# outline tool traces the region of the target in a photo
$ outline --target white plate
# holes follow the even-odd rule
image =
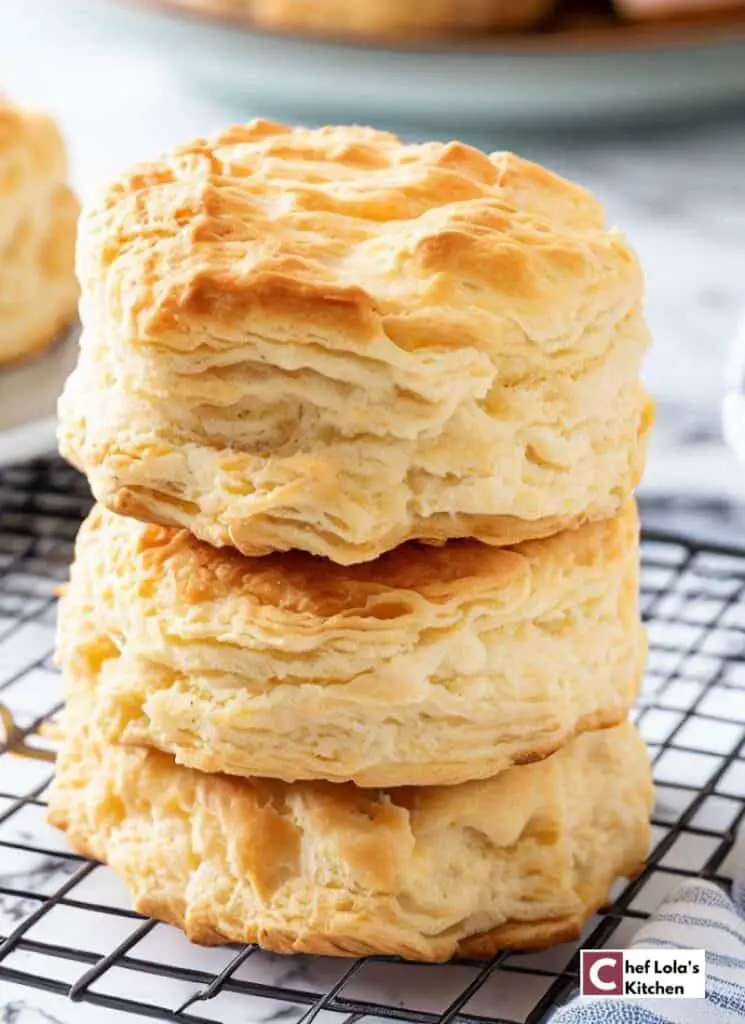
[[[77,356],[79,331],[76,327],[69,330],[61,340],[42,355],[15,368],[6,369],[0,368],[0,466],[8,465],[56,451],[56,403],[64,382],[74,366]]]
[[[319,121],[349,119],[374,123],[471,128],[510,123],[525,126],[578,120],[657,117],[745,100],[745,16],[731,14],[727,23],[707,21],[699,25],[612,27],[597,31],[568,31],[493,37],[472,42],[398,48],[321,40],[259,32],[246,26],[188,12],[164,0],[162,7],[138,0],[44,0],[49,19],[84,12],[86,28],[99,28],[105,37],[129,38],[141,48],[149,46],[192,79],[235,104],[235,113],[259,110]]]

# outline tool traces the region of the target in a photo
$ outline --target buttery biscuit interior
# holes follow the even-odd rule
[[[461,540],[436,549],[411,543],[361,566],[343,567],[298,551],[252,559],[199,542],[186,531],[148,526],[96,507],[79,534],[69,588],[61,604],[59,656],[68,696],[86,690],[110,742],[153,746],[202,771],[296,779],[352,780],[359,785],[451,784],[493,775],[515,764],[545,757],[577,732],[622,722],[637,695],[647,646],[638,611],[638,519],[632,502],[614,519],[505,550]]]

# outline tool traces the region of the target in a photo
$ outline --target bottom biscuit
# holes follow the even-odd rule
[[[652,788],[648,759],[642,742],[631,724],[580,736],[545,761],[509,770],[494,778],[455,786],[364,790],[349,784],[279,782],[208,775],[182,767],[158,751],[109,746],[87,719],[85,701],[68,706],[65,738],[50,799],[49,818],[81,853],[108,863],[128,883],[136,910],[184,928],[190,939],[199,943],[254,942],[275,952],[341,955],[392,954],[419,961],[442,961],[457,955],[485,956],[502,947],[535,948],[576,936],[586,918],[604,902],[615,878],[637,872],[648,850]]]

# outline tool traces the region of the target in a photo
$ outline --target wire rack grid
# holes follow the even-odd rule
[[[653,851],[640,877],[616,887],[611,905],[589,922],[580,941],[530,955],[503,951],[486,963],[464,960],[445,965],[415,965],[380,956],[350,961],[322,958],[273,956],[255,947],[203,949],[191,945],[173,928],[140,917],[131,910],[124,888],[109,870],[70,852],[63,837],[44,823],[45,793],[53,771],[53,743],[38,732],[61,708],[61,682],[53,663],[55,588],[65,579],[77,528],[91,501],[84,480],[58,460],[42,460],[0,473],[0,712],[7,736],[0,746],[0,994],[3,979],[148,1018],[202,1024],[279,1020],[288,1024],[352,1024],[394,1019],[430,1024],[497,1022],[504,1024],[539,1024],[577,984],[578,948],[622,948],[668,890],[685,877],[703,876],[728,885],[734,841],[745,815],[745,551],[695,544],[675,536],[647,535],[643,544],[642,601],[650,638],[650,659],[636,720],[651,750],[657,789]]]

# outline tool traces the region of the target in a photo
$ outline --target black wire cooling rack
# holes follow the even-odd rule
[[[533,954],[501,953],[485,963],[465,960],[446,965],[416,965],[381,956],[351,961],[304,957],[280,958],[253,947],[205,949],[192,946],[174,929],[132,913],[123,886],[106,868],[69,852],[63,837],[44,823],[45,792],[53,770],[53,742],[38,731],[61,707],[60,679],[52,663],[55,588],[66,576],[76,530],[90,503],[86,483],[73,471],[57,460],[36,462],[0,473],[0,702],[6,736],[0,747],[0,998],[4,982],[13,982],[149,1018],[197,1024],[280,1021],[287,1024],[355,1024],[394,1019],[431,1024],[489,1021],[504,1024],[538,1024],[576,985],[578,947],[622,947],[669,889],[686,876],[703,876],[727,885],[734,839],[745,814],[745,553],[656,534],[644,537],[642,606],[649,625],[651,651],[644,692],[635,717],[653,755],[658,800],[654,820],[654,848],[646,868],[636,880],[616,886],[612,905],[590,921],[580,941]]]

